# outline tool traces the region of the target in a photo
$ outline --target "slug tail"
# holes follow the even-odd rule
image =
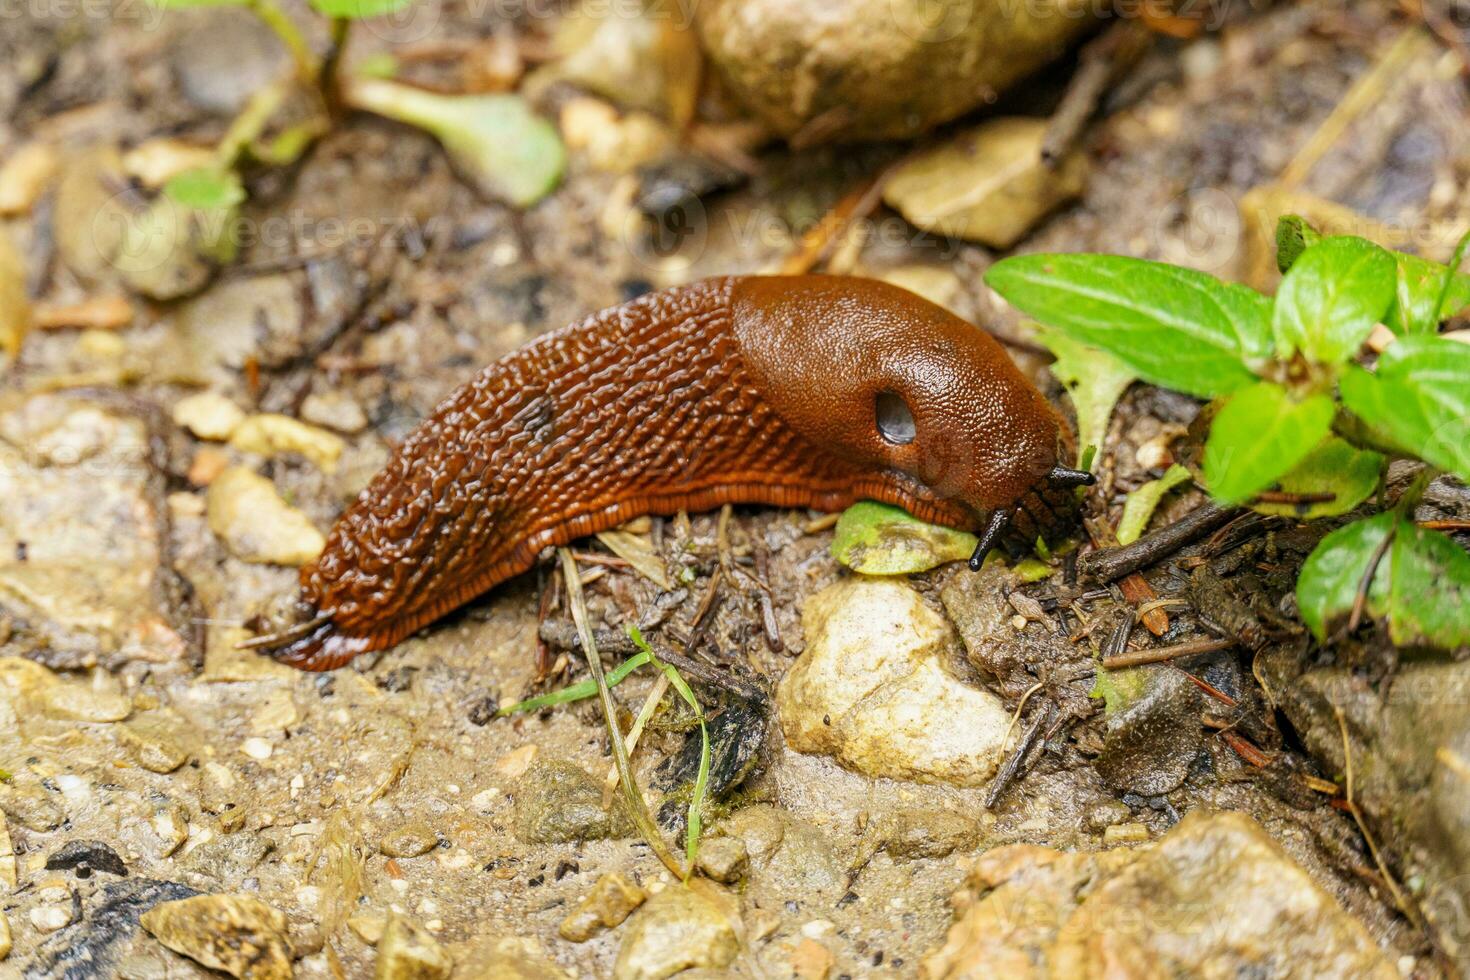
[[[307,672],[322,672],[336,669],[345,665],[361,652],[368,648],[368,640],[339,633],[330,622],[326,622],[311,633],[290,642],[283,646],[269,651],[269,656],[281,663]]]
[[[271,632],[264,633],[238,644],[238,648],[258,650],[281,663],[309,672],[320,672],[336,669],[351,661],[356,655],[373,647],[371,638],[348,635],[340,631],[329,614],[316,614],[315,608],[308,603],[297,601],[292,611],[297,621]]]

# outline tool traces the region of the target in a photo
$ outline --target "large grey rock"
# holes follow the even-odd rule
[[[1281,706],[1311,753],[1334,775],[1346,775],[1342,727],[1346,727],[1354,781],[1354,797],[1385,849],[1395,857],[1401,880],[1413,882],[1412,891],[1439,945],[1465,970],[1470,966],[1470,795],[1470,663],[1403,662],[1389,679],[1376,687],[1347,668],[1319,668],[1305,673],[1288,687]]]
[[[185,645],[168,621],[175,580],[163,563],[166,525],[162,474],[154,468],[149,424],[142,418],[108,401],[58,394],[0,401],[0,556],[0,606],[22,627],[11,640],[12,648],[58,668],[75,668],[98,662],[113,665],[130,659],[166,663],[184,655]]]
[[[1400,975],[1374,943],[1363,924],[1344,911],[1253,819],[1239,813],[1191,814],[1155,845],[1095,853],[1066,853],[1030,845],[1014,845],[987,853],[973,865],[966,888],[955,896],[958,914],[944,945],[924,960],[925,975],[932,978],[989,977],[1143,978],[1160,976],[1305,978],[1335,976],[1389,980]]]

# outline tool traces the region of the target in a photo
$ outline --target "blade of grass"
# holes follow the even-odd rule
[[[505,717],[512,714],[528,712],[596,696],[598,692],[596,680],[588,679],[552,692],[506,705],[496,712],[496,717]],[[609,688],[617,686],[639,667],[650,662],[650,657],[642,652],[621,663],[605,676]]]
[[[618,770],[625,800],[635,825],[660,861],[677,877],[686,881],[693,868],[687,872],[669,850],[650,814],[632,773],[625,742],[617,724],[615,708],[588,620],[578,567],[569,549],[559,547],[558,552],[568,595],[569,605],[600,700],[615,763]]]
[[[670,685],[667,676],[660,674],[654,686],[649,692],[626,737],[626,742],[630,756],[635,753],[645,727],[662,700]],[[619,776],[616,766],[611,765],[604,780],[603,802],[605,807],[611,802],[611,796],[617,785]]]
[[[673,666],[658,659],[635,626],[629,625],[627,634],[641,652],[648,655],[651,661],[666,677],[687,704],[695,711],[701,731],[701,750],[699,766],[686,820],[686,861],[688,868],[685,880],[694,873],[700,837],[702,833],[702,811],[708,789],[711,750],[705,714],[701,706],[687,683]]]

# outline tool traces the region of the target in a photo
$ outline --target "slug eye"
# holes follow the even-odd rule
[[[911,411],[903,399],[895,393],[886,391],[878,394],[876,402],[876,427],[881,437],[887,442],[894,445],[905,445],[913,442],[916,437],[916,424]]]

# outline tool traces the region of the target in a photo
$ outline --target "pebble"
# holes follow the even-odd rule
[[[189,758],[189,753],[172,733],[171,726],[144,718],[137,718],[117,728],[118,739],[125,746],[139,766],[153,773],[167,774],[180,768]]]
[[[72,909],[70,904],[56,904],[37,907],[30,910],[29,917],[31,923],[34,928],[43,933],[50,933],[55,932],[67,926],[72,921]]]
[[[404,917],[394,914],[388,921],[377,947],[378,951],[375,969],[375,980],[440,980],[449,976],[453,968],[453,962],[448,953],[429,931]]]
[[[10,953],[12,948],[12,935],[8,919],[4,912],[0,910],[0,961],[6,959]]]
[[[63,683],[45,689],[42,695],[42,708],[47,717],[59,720],[99,723],[112,723],[124,720],[132,713],[132,700],[118,692],[79,683]]]
[[[291,980],[291,949],[286,939],[287,919],[282,912],[254,898],[227,894],[223,895],[204,895],[158,904],[142,915],[140,921],[143,928],[167,947],[210,968],[223,971],[235,977],[253,980]]]
[[[601,876],[578,905],[559,925],[559,935],[571,942],[585,942],[605,930],[617,927],[636,909],[646,901],[647,895],[644,890],[617,873],[608,873]]]
[[[410,858],[423,855],[438,846],[439,840],[433,829],[421,821],[413,821],[400,826],[388,832],[380,842],[379,849],[384,855],[394,858]]]
[[[13,891],[18,883],[15,855],[12,838],[9,830],[8,821],[4,813],[0,811],[0,884]]]
[[[387,918],[381,914],[371,913],[361,913],[347,918],[347,925],[366,945],[375,946],[381,941],[387,926]]]
[[[539,747],[535,744],[526,744],[500,757],[495,764],[494,769],[497,774],[507,779],[519,779],[529,769],[537,754]]]
[[[162,189],[170,179],[185,171],[216,165],[215,153],[211,148],[169,137],[161,137],[144,141],[123,155],[122,166],[128,175],[150,190]]]
[[[785,739],[798,752],[829,754],[844,766],[870,776],[972,786],[987,784],[1003,757],[1010,716],[997,696],[958,680],[946,666],[957,654],[955,635],[948,622],[925,604],[915,589],[892,580],[856,578],[833,585],[807,600],[801,617],[808,646],[779,684],[777,703]]]
[[[977,241],[993,248],[1008,249],[1023,238],[1042,218],[1083,191],[1087,164],[1083,155],[1075,152],[1054,166],[1042,161],[1041,146],[1050,122],[1042,118],[1001,117],[989,119],[928,150],[914,154],[896,169],[884,187],[884,201],[918,227],[944,235]]]
[[[738,913],[727,895],[712,885],[695,880],[686,885],[674,885],[652,897],[629,921],[613,970],[613,980],[660,980],[685,970],[698,968],[723,969],[733,961],[739,949],[735,917]]]
[[[48,143],[32,142],[22,146],[0,166],[0,216],[9,217],[28,213],[59,169],[60,159],[56,149]]]
[[[558,759],[538,760],[522,777],[515,792],[514,833],[524,843],[555,843],[628,836],[633,832],[633,825],[621,803],[621,798],[615,798],[610,808],[604,808],[602,782],[571,762]]]
[[[245,413],[229,399],[213,391],[206,391],[180,399],[174,406],[171,414],[174,422],[189,431],[198,438],[209,441],[227,441],[245,419]]]
[[[66,819],[66,815],[47,793],[32,785],[18,786],[13,783],[8,784],[0,783],[0,807],[7,816],[26,829],[38,833],[49,833],[58,828]]]
[[[1110,846],[1147,841],[1151,837],[1146,825],[1136,822],[1129,822],[1109,826],[1104,829],[1103,836],[1104,843]]]
[[[300,413],[303,420],[314,425],[348,434],[356,434],[368,428],[369,420],[361,405],[354,398],[339,392],[329,391],[309,394],[301,404]]]
[[[231,463],[230,455],[213,446],[203,446],[195,454],[186,475],[192,486],[205,487],[214,481]],[[187,493],[177,493],[170,496],[170,502],[175,497],[185,497],[198,500],[199,515],[203,515],[203,500]]]
[[[259,414],[248,417],[236,427],[229,439],[231,447],[271,458],[286,453],[293,453],[306,458],[326,473],[333,473],[345,446],[340,437],[319,427],[306,424],[288,416],[276,414]]]
[[[244,740],[241,746],[241,751],[252,759],[263,761],[270,758],[273,753],[273,745],[267,740],[260,737],[252,737]]]
[[[187,818],[181,807],[174,805],[158,810],[148,824],[159,842],[158,857],[167,857],[176,852],[188,838],[189,828]]]
[[[826,946],[812,938],[808,937],[802,939],[791,955],[790,964],[793,975],[800,980],[826,980],[832,968],[834,960],[833,954]]]
[[[317,557],[325,546],[325,538],[300,511],[290,506],[280,497],[271,481],[242,466],[234,466],[225,470],[210,483],[206,498],[208,525],[235,556],[246,562],[299,566]]]
[[[718,882],[733,883],[745,877],[749,869],[749,854],[744,841],[733,837],[713,837],[700,842],[697,865],[701,873]]]
[[[32,324],[33,315],[26,285],[26,261],[11,240],[9,235],[0,228],[0,354],[13,359],[19,355],[21,345]]]
[[[252,732],[258,735],[274,734],[289,730],[299,722],[300,716],[290,689],[278,688],[268,694],[252,714],[250,722]]]

